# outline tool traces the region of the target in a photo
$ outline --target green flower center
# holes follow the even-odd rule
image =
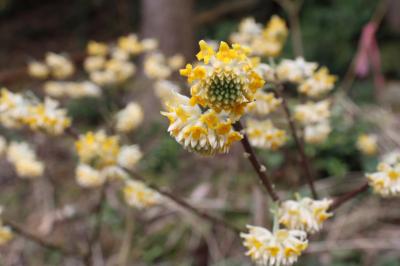
[[[244,84],[242,80],[236,74],[231,71],[222,71],[214,73],[206,82],[207,90],[207,97],[211,108],[214,108],[227,110],[232,108],[242,101],[243,97],[243,92]]]

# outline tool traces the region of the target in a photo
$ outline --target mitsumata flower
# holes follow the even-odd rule
[[[400,161],[396,160],[398,161],[392,162],[380,162],[377,168],[377,172],[365,174],[368,180],[370,185],[373,189],[375,193],[380,195],[384,197],[396,196],[396,197],[400,196]]]
[[[94,166],[96,168],[101,168],[106,166],[115,165],[117,161],[118,154],[120,149],[119,140],[117,136],[107,136],[104,131],[99,131],[94,133],[93,132],[89,132],[84,135],[81,135],[76,142],[76,148],[80,161],[80,162]]]
[[[285,42],[288,34],[288,30],[284,21],[278,16],[274,15],[267,24],[264,29],[261,24],[255,22],[254,18],[246,18],[240,22],[238,32],[232,33],[231,38],[232,42],[247,46],[251,48],[251,54],[259,56],[268,56],[273,57],[278,56],[281,52]]]
[[[231,120],[224,113],[218,113],[211,109],[204,111],[197,104],[193,105],[192,101],[187,97],[173,91],[171,91],[171,95],[166,103],[167,111],[161,113],[168,118],[170,122],[168,130],[175,139],[188,150],[197,152],[206,155],[211,155],[217,153],[226,153],[229,149],[232,143],[240,140],[243,136],[238,132],[234,131]]]
[[[15,167],[18,176],[22,178],[34,178],[42,175],[44,171],[44,166],[43,162],[39,161],[33,149],[27,143],[23,142],[18,143],[16,142],[11,142],[7,150],[7,157],[8,161],[12,163]]]
[[[320,231],[325,220],[332,216],[332,214],[328,212],[328,210],[332,202],[332,200],[325,199],[321,200],[314,200],[310,198],[305,197],[297,200],[288,200],[282,203],[278,211],[278,215],[279,223],[284,225],[286,228],[290,229],[303,230],[310,233],[314,233]]]
[[[359,136],[357,140],[357,147],[363,154],[368,155],[373,155],[377,153],[378,149],[377,140],[377,136],[373,135],[371,135],[363,134]]]
[[[252,113],[262,115],[267,115],[274,111],[281,105],[282,101],[282,99],[276,98],[273,92],[265,92],[262,90],[258,90],[255,94],[254,99],[255,97],[255,101],[251,103],[247,106],[247,110]]]
[[[76,176],[77,182],[80,186],[89,188],[98,187],[105,183],[108,180],[126,180],[129,176],[126,170],[133,170],[143,155],[137,145],[124,146],[120,146],[119,139],[117,136],[107,136],[104,131],[98,131],[96,132],[87,132],[85,135],[81,135],[76,142],[76,148],[80,161],[78,166],[76,169]]]
[[[298,230],[293,230],[279,229],[273,232],[270,231],[262,227],[248,225],[249,233],[241,233],[241,236],[244,240],[243,245],[246,247],[247,251],[246,255],[250,257],[256,265],[263,266],[286,266],[293,265],[298,259],[298,258],[307,247],[308,246],[308,242],[306,238],[306,232]]]
[[[44,84],[44,89],[47,95],[54,97],[62,97],[66,96],[72,98],[93,97],[97,97],[101,95],[101,88],[92,82],[88,81],[79,82],[61,81],[49,81]]]
[[[143,182],[134,180],[126,180],[123,190],[124,198],[128,205],[141,209],[151,207],[157,204],[160,204],[163,199],[161,195],[157,192],[150,188],[146,186]]]
[[[204,41],[200,41],[200,51],[197,55],[198,60],[204,61],[195,66],[187,64],[185,69],[180,70],[181,75],[186,76],[191,87],[191,101],[192,105],[197,104],[205,108],[210,108],[218,113],[224,111],[231,115],[231,118],[236,120],[244,113],[246,105],[254,100],[254,94],[263,86],[264,81],[260,75],[255,71],[253,62],[247,56],[250,50],[237,44],[233,44],[231,49],[226,42],[221,42],[218,52],[216,51]]]
[[[311,77],[318,66],[318,64],[310,62],[306,62],[302,57],[299,57],[294,60],[286,59],[282,60],[276,69],[277,77],[278,75],[279,80],[284,81],[289,81],[295,83],[300,83],[307,79]]]
[[[335,81],[337,80],[336,76],[332,75],[330,75],[328,70],[326,67],[322,67],[311,76],[302,83],[300,85],[298,89],[300,93],[302,93],[310,97],[315,98],[327,93],[328,92],[333,89]]]
[[[284,130],[277,129],[270,120],[259,121],[252,119],[248,119],[246,125],[246,132],[249,138],[251,144],[256,147],[267,149],[275,150],[282,146],[286,142],[287,138],[286,133]]]
[[[295,108],[294,118],[303,125],[308,125],[318,123],[324,121],[326,121],[330,116],[330,104],[329,100],[325,100],[317,102],[312,102],[310,101],[304,104],[297,105]]]
[[[324,121],[312,124],[306,125],[304,129],[304,138],[307,143],[316,144],[323,143],[328,137],[331,131],[331,127],[329,122],[330,121],[326,120]]]
[[[137,103],[133,102],[131,102],[123,109],[119,111],[116,115],[116,122],[115,129],[119,132],[124,132],[126,133],[135,129],[140,125],[143,120],[143,116],[144,116],[142,109]]]
[[[3,126],[10,128],[20,128],[24,126],[28,126],[33,130],[41,131],[55,135],[59,135],[63,133],[65,129],[69,127],[71,123],[71,119],[66,114],[66,110],[58,107],[59,103],[53,99],[47,98],[45,99],[44,103],[39,102],[35,99],[32,99],[22,95],[8,91],[4,87],[1,91],[0,100],[0,121]]]
[[[9,242],[13,238],[13,234],[10,227],[3,225],[3,223],[0,217],[0,247],[1,246]],[[3,211],[3,207],[1,205],[0,208],[0,215],[1,217],[1,215]]]

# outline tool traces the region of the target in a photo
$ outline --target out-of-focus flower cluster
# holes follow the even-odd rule
[[[330,104],[329,100],[322,100],[324,101],[314,102],[309,101],[304,104],[300,104],[295,107],[294,117],[296,121],[300,123],[304,128],[304,137],[307,143],[320,143],[325,141],[331,131],[330,123],[329,119],[331,114],[330,111]]]
[[[137,164],[142,157],[142,153],[137,145],[121,146],[118,136],[109,136],[103,131],[89,132],[80,136],[76,143],[76,148],[79,159],[79,164],[76,170],[76,178],[79,185],[88,188],[99,187],[105,184],[106,181],[118,180],[122,181],[124,185],[123,192],[127,203],[138,208],[149,207],[160,202],[161,196],[155,191],[149,188],[140,181],[134,181],[129,178],[129,172],[135,169]]]
[[[246,126],[246,133],[248,136],[252,145],[256,147],[267,149],[275,150],[281,147],[285,142],[287,138],[285,131],[280,129],[275,128],[271,121],[272,120],[266,120],[262,121],[250,119],[248,119]]]
[[[173,73],[175,71],[181,68],[184,64],[185,60],[183,56],[179,54],[177,54],[168,58],[163,54],[159,52],[154,52],[147,55],[144,62],[144,69],[145,73],[149,78],[159,80],[163,80],[169,78]]]
[[[368,134],[363,134],[359,136],[357,140],[357,147],[363,154],[371,156],[371,155],[375,155],[378,151],[377,137],[376,135]]]
[[[65,129],[69,127],[71,123],[71,119],[67,115],[66,110],[58,107],[59,103],[57,101],[47,97],[44,102],[41,102],[32,96],[24,95],[17,93],[13,93],[3,87],[0,93],[0,123],[7,128],[20,128],[24,126],[27,126],[33,130],[40,131],[55,135],[59,135],[63,133]]]
[[[367,173],[366,176],[368,180],[370,185],[373,189],[374,192],[384,197],[389,197],[400,196],[400,152],[396,151],[385,156],[382,161],[378,164],[376,172],[372,173]]]
[[[238,32],[231,34],[231,41],[248,47],[252,50],[253,55],[270,57],[274,57],[278,56],[281,52],[285,43],[288,34],[288,30],[286,24],[284,20],[277,16],[273,16],[264,28],[261,24],[255,22],[254,18],[246,18],[240,22]]]
[[[11,142],[6,149],[7,149],[6,154],[7,160],[14,165],[16,172],[19,177],[26,178],[34,178],[43,175],[44,169],[44,163],[38,159],[34,151],[27,142]],[[2,138],[1,141],[2,145],[4,150],[7,142]]]
[[[1,217],[3,211],[3,207],[1,205],[0,207],[0,246],[1,246],[7,243],[11,240],[13,239],[13,234],[10,227],[3,225],[3,223]]]
[[[101,94],[101,88],[92,82],[88,81],[79,82],[67,81],[49,81],[44,84],[44,90],[46,94],[52,97],[58,98],[63,97],[77,98],[86,97],[99,97]]]
[[[50,52],[46,54],[44,62],[37,61],[33,61],[28,64],[28,73],[33,77],[40,79],[54,78],[57,79],[65,79],[73,75],[75,71],[75,67],[71,60],[67,57],[61,54],[58,54]]]

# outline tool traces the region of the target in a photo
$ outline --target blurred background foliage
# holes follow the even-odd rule
[[[143,1],[137,0],[0,0],[0,69],[10,70],[23,68],[29,59],[42,57],[46,51],[64,51],[71,54],[82,53],[88,40],[110,41],[123,34],[131,32],[143,32]],[[378,3],[378,0],[305,0],[300,15],[300,20],[305,58],[327,66],[331,72],[341,77],[345,75],[356,51],[363,26],[370,20]],[[212,180],[213,184],[224,183],[229,189],[233,179],[245,189],[249,188],[253,181],[245,178],[246,170],[238,171],[242,165],[225,173],[227,165],[217,164],[223,160],[203,159],[186,152],[167,134],[162,117],[152,120],[135,134],[134,141],[140,144],[145,151],[145,159],[141,165],[142,170],[161,185],[174,184],[173,190],[179,191],[181,187],[194,187],[198,180],[183,179],[183,173],[194,173],[205,181]],[[356,121],[343,116],[343,111],[339,106],[332,117],[334,128],[327,142],[320,145],[307,145],[307,152],[312,158],[315,171],[320,179],[335,176],[342,180],[348,172],[370,171],[375,168],[378,158],[362,156],[355,146],[357,136],[371,128],[369,121]],[[287,15],[275,1],[244,1],[243,7],[226,12],[235,1],[223,0],[181,0],[183,5],[192,5],[193,15],[193,29],[194,39],[227,40],[243,17],[254,16],[258,22],[264,23],[275,13],[287,19]],[[203,265],[196,262],[202,252],[202,243],[198,243],[197,248],[191,255],[183,254],[184,246],[193,239],[189,224],[176,228],[174,221],[150,235],[139,222],[135,226],[134,232],[135,238],[133,246],[141,246],[133,256],[142,260],[147,265],[153,265],[163,261],[176,261],[176,263],[162,265]],[[399,4],[393,0],[393,7],[389,11],[377,34],[382,60],[382,70],[388,81],[398,84],[400,76],[400,41]],[[112,111],[113,107],[108,104],[107,99],[84,99],[69,101],[68,106],[70,114],[81,126],[92,128],[104,122],[104,112]],[[386,266],[400,266],[398,254],[390,253],[382,259],[375,260],[373,264],[364,264],[364,253],[352,251],[332,253],[334,259],[330,265],[337,266],[369,265]],[[288,147],[278,152],[258,152],[278,177],[291,175],[281,170],[289,164],[285,159],[290,158],[294,145],[290,142]],[[372,77],[355,80],[351,93],[353,100],[362,106],[375,102]],[[105,213],[106,227],[117,232],[122,239],[124,223],[123,218],[112,206],[107,206]],[[1,202],[15,206],[24,206],[16,201],[28,193],[26,187],[16,195],[7,190],[1,193]],[[244,222],[248,212],[231,214],[227,209],[224,216]],[[53,253],[45,254],[45,261],[50,265],[57,265],[58,257]],[[231,265],[245,265],[233,259],[217,262],[214,266]],[[318,260],[311,255],[299,265],[320,265]],[[289,39],[281,57],[294,57]],[[27,85],[24,80],[13,81],[13,87],[21,88]],[[132,87],[133,95],[141,97],[139,85]],[[233,202],[242,201],[235,196],[236,185],[230,197]],[[294,184],[277,180],[279,185],[289,187]],[[157,118],[159,108],[154,108],[155,115],[145,114]],[[179,46],[174,51],[169,49],[166,53],[181,52]],[[174,39],[174,31],[165,33]],[[171,239],[172,234],[178,235],[180,239]],[[111,250],[115,239],[108,242]],[[211,174],[205,168],[216,169]],[[190,44],[192,56],[195,46]],[[163,16],[163,11],[159,10],[158,16]]]

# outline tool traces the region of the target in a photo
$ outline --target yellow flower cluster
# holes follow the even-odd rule
[[[218,52],[216,51],[204,41],[200,41],[200,52],[196,55],[198,59],[205,62],[197,64],[194,68],[191,64],[187,64],[185,69],[180,70],[180,74],[188,78],[188,83],[191,84],[191,101],[193,105],[198,104],[205,108],[210,108],[218,112],[225,111],[235,120],[239,118],[243,114],[248,103],[254,100],[254,94],[264,85],[264,81],[254,68],[254,63],[247,56],[251,50],[234,43],[231,48],[226,42],[221,42]]]
[[[284,225],[286,228],[291,229],[301,230],[305,231],[309,233],[314,233],[320,231],[324,222],[333,215],[327,212],[332,202],[332,200],[325,199],[321,200],[315,200],[306,197],[296,200],[288,200],[282,203],[278,210],[278,215],[279,223]]]
[[[330,100],[324,100],[317,102],[308,102],[304,104],[297,105],[295,108],[294,118],[301,124],[304,126],[304,135],[306,142],[315,144],[324,142],[331,132],[330,121],[329,122],[330,114]]]
[[[140,41],[136,34],[128,34],[130,35],[123,36],[118,39],[118,48],[132,55],[137,55],[144,52],[156,50],[158,43],[155,39],[147,38],[149,39],[144,39]]]
[[[371,173],[366,174],[366,176],[369,181],[370,186],[373,188],[374,192],[384,197],[396,196],[396,197],[400,196],[400,157],[397,152],[397,156],[395,158],[394,156],[386,157],[386,162],[385,160],[380,163],[377,168],[377,172]]]
[[[171,76],[172,73],[180,68],[184,65],[184,58],[181,54],[177,54],[171,57],[167,58],[160,52],[155,52],[146,56],[144,63],[144,71],[147,76],[152,79],[161,80],[165,79]]]
[[[333,75],[331,75],[326,67],[322,67],[311,76],[302,83],[300,85],[298,89],[300,93],[302,93],[308,96],[309,97],[316,98],[327,93],[328,92],[332,90],[337,79],[337,77]]]
[[[258,115],[267,115],[274,111],[281,105],[282,101],[282,99],[276,98],[274,94],[275,93],[266,92],[262,90],[258,90],[254,95],[255,101],[251,102],[247,107],[247,111]]]
[[[267,24],[264,29],[261,24],[255,22],[254,18],[246,18],[240,22],[238,32],[231,34],[231,40],[232,42],[247,46],[251,48],[253,54],[259,56],[274,57],[278,56],[281,52],[286,40],[288,34],[288,30],[286,25],[284,21],[279,16],[274,15]]]
[[[46,94],[52,97],[58,98],[65,97],[75,98],[90,97],[99,97],[101,94],[101,90],[99,86],[90,81],[77,82],[67,81],[49,81],[44,84],[44,89]]]
[[[50,52],[46,54],[44,62],[35,61],[28,63],[28,72],[30,76],[40,79],[45,79],[51,77],[58,79],[64,79],[69,77],[74,74],[75,68],[73,64],[67,57],[60,54]]]
[[[135,207],[139,209],[147,208],[162,203],[163,197],[157,192],[148,187],[142,182],[134,180],[126,181],[123,191],[124,196],[125,200],[129,206]]]
[[[108,45],[100,42],[90,41],[87,46],[87,56],[84,61],[84,68],[89,74],[91,80],[95,83],[101,86],[106,86],[117,85],[126,82],[135,73],[136,69],[135,65],[129,61],[131,57],[140,53],[145,50],[142,42],[139,41],[136,35],[132,34],[131,35],[120,37],[118,41],[117,45]]]
[[[232,127],[232,121],[225,115],[218,113],[211,109],[204,111],[197,105],[193,105],[192,101],[187,97],[175,92],[170,91],[171,95],[168,102],[166,102],[167,110],[161,114],[169,118],[170,124],[168,131],[175,138],[177,142],[184,146],[187,150],[197,152],[206,155],[211,155],[217,153],[227,153],[231,145],[231,144],[241,139],[242,135],[238,132],[234,131]]]
[[[127,174],[124,168],[129,169],[134,169],[139,160],[141,159],[142,155],[138,146],[137,145],[125,146],[120,146],[118,137],[114,136],[107,136],[104,131],[99,131],[94,133],[90,132],[80,136],[75,145],[80,162],[76,170],[76,176],[78,184],[84,187],[97,187],[102,185],[108,179],[127,179]]]
[[[363,154],[368,155],[373,155],[377,153],[378,149],[377,140],[377,136],[369,134],[363,134],[359,136],[357,140],[357,147]]]
[[[294,230],[279,229],[272,232],[262,227],[248,225],[249,233],[241,233],[241,236],[244,240],[243,245],[246,247],[247,251],[246,255],[251,257],[250,258],[254,261],[256,265],[265,266],[280,266],[282,265],[287,266],[292,265],[296,262],[303,251],[307,248],[308,244],[306,233],[304,231]]]
[[[58,107],[58,102],[47,97],[43,103],[16,93],[13,93],[4,88],[0,91],[0,121],[3,126],[10,128],[19,128],[23,126],[29,126],[32,130],[43,131],[50,134],[57,135],[62,134],[66,128],[70,126],[71,122],[71,119],[67,117],[66,110]]]
[[[7,160],[14,165],[16,171],[18,176],[22,178],[34,178],[43,175],[44,169],[44,163],[38,160],[36,155],[33,149],[27,143],[23,142],[11,142],[7,150]]]
[[[269,120],[260,121],[252,119],[248,119],[246,122],[246,133],[249,138],[251,145],[261,148],[275,150],[281,147],[285,143],[287,139],[286,132],[283,130],[278,129],[273,125],[272,121],[268,119]]]
[[[115,128],[118,132],[122,132],[126,133],[131,131],[135,129],[140,125],[143,120],[143,112],[141,108],[141,106],[134,102],[130,102],[125,108],[121,110],[117,113],[115,118],[116,120]]]
[[[0,217],[0,246],[1,246],[9,242],[13,238],[13,234],[10,227],[4,225]],[[0,215],[1,215],[3,211],[3,207],[1,205],[0,207]]]

